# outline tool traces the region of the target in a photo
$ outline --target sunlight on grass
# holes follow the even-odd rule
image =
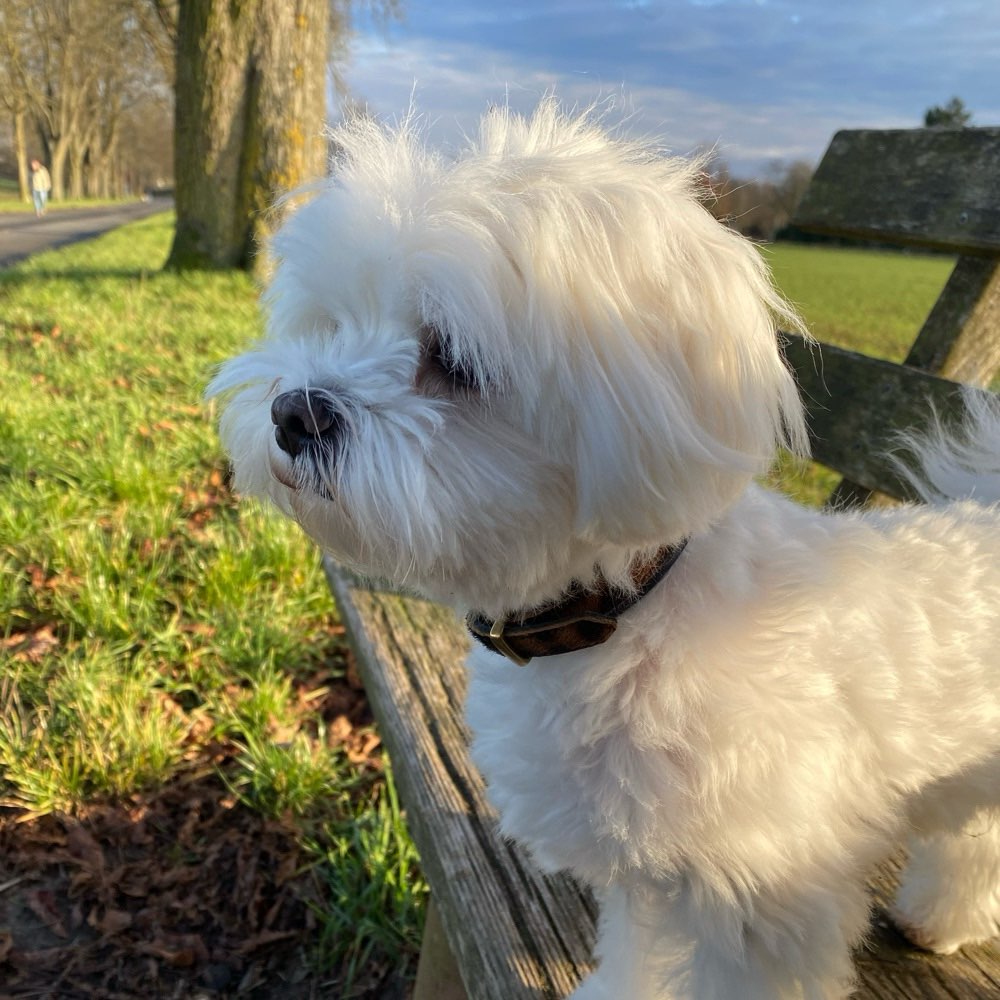
[[[902,362],[955,265],[952,257],[899,253],[781,243],[765,247],[762,251],[780,289],[799,311],[811,335],[818,340],[896,362]],[[841,478],[816,463],[798,461],[785,454],[764,482],[803,503],[820,507]]]
[[[328,728],[317,693],[337,683],[347,692],[343,640],[316,551],[294,525],[232,495],[217,437],[214,409],[201,398],[214,366],[260,332],[256,287],[244,273],[161,274],[172,233],[169,215],[144,220],[89,243],[35,257],[0,275],[0,341],[5,387],[0,403],[0,801],[29,815],[76,811],[95,800],[112,799],[173,780],[191,769],[218,766],[239,799],[265,815],[300,825],[322,880],[360,886],[397,877],[401,857],[406,857],[407,903],[383,917],[374,912],[357,948],[404,966],[409,958],[387,948],[410,948],[419,925],[423,890],[412,846],[398,820],[396,854],[365,858],[344,816],[360,828],[378,830],[385,821],[379,760],[351,760]],[[337,963],[345,953],[328,944],[340,931],[323,931],[323,953]]]
[[[362,810],[346,811],[339,819],[328,822],[323,830],[329,862],[324,868],[326,883],[323,932],[318,946],[322,962],[346,968],[346,982],[348,987],[375,952],[413,956],[418,952],[428,887],[418,872],[416,853],[406,829],[391,770],[387,769],[385,782]],[[365,860],[360,866],[348,862],[352,858]]]
[[[140,677],[121,676],[117,650],[85,644],[48,673],[27,677],[22,670],[6,678],[0,701],[0,758],[3,762],[7,805],[23,807],[30,813],[69,812],[83,799],[100,794],[117,795],[167,778],[181,758],[187,727],[178,713],[165,712],[156,691]]]
[[[817,339],[893,361],[902,361],[942,289],[955,263],[951,257],[810,246],[783,243],[765,247],[764,254],[779,287],[805,318],[809,332]]]

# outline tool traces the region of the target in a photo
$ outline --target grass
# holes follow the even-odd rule
[[[239,800],[260,813],[295,825],[323,886],[313,962],[350,982],[372,961],[405,965],[415,953],[426,891],[388,768],[347,746],[323,710],[333,690],[350,693],[341,632],[316,555],[295,527],[230,494],[211,409],[200,396],[214,364],[245,343],[259,327],[255,288],[245,274],[160,274],[169,244],[172,218],[161,214],[86,244],[35,257],[0,275],[0,359],[6,373],[0,415],[0,805],[21,817],[82,811],[88,804],[173,782],[225,746],[224,777]],[[949,261],[780,245],[766,251],[780,283],[818,337],[897,359],[912,339],[948,274]],[[828,484],[787,466],[780,481],[813,502]]]
[[[214,364],[245,343],[259,327],[255,287],[244,274],[171,275],[159,272],[169,247],[172,218],[161,214],[89,243],[37,256],[0,275],[0,363],[5,371],[0,424],[0,804],[22,816],[80,812],[88,803],[167,783],[211,757],[211,746],[227,746],[225,777],[240,800],[260,812],[295,824],[333,898],[355,898],[370,907],[367,923],[346,920],[345,911],[319,913],[320,964],[350,973],[377,950],[382,961],[405,965],[414,952],[425,892],[388,773],[371,757],[354,762],[320,710],[333,688],[350,696],[341,632],[316,554],[295,527],[231,495],[214,427],[215,413],[200,397]]]
[[[804,316],[810,331],[817,339],[893,361],[902,361],[955,264],[949,257],[784,244],[777,244],[764,250],[778,285]]]

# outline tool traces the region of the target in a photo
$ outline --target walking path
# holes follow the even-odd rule
[[[170,197],[155,197],[145,202],[132,202],[105,207],[60,210],[56,207],[38,219],[31,213],[0,213],[0,268],[8,267],[13,263],[35,253],[91,238],[126,223],[174,208]]]

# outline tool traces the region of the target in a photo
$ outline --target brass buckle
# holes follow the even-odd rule
[[[500,653],[505,656],[518,666],[524,666],[530,662],[530,657],[526,658],[515,652],[508,644],[503,634],[506,624],[505,619],[495,619],[488,634],[496,649]]]

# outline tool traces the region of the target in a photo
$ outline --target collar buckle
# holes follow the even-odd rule
[[[495,650],[506,657],[518,666],[526,666],[530,661],[532,657],[524,657],[515,652],[509,645],[504,637],[504,630],[507,623],[505,618],[495,619],[488,633],[484,636],[490,640]],[[482,632],[476,629],[476,635],[483,636]]]

